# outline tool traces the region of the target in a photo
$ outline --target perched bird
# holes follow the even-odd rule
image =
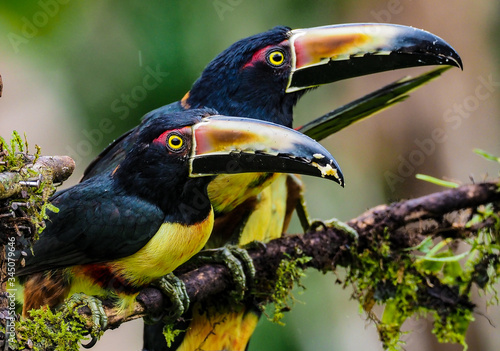
[[[433,34],[413,28],[388,24],[349,24],[292,30],[281,26],[236,42],[210,62],[196,82],[182,100],[160,108],[144,116],[142,123],[147,123],[166,111],[175,111],[206,106],[217,109],[225,114],[251,117],[274,122],[291,127],[293,120],[293,107],[305,92],[320,85],[348,78],[394,69],[427,65],[451,65],[462,67],[461,59],[452,47],[443,40]],[[253,175],[219,175],[210,183],[208,191],[215,213],[216,222],[214,232],[208,244],[213,248],[228,243],[243,244],[255,240],[266,241],[279,236],[285,230],[291,213],[300,196],[300,186],[290,178],[269,174]],[[106,149],[89,167],[84,176],[84,180],[114,168],[137,138],[139,127],[125,134]],[[146,326],[145,337],[145,348],[150,350],[163,349],[165,345],[156,348],[153,334],[156,334],[160,344],[164,342],[160,326]],[[221,330],[229,330],[223,324],[219,324]],[[210,344],[210,335],[205,341],[205,345]],[[209,328],[212,336],[218,333]]]
[[[329,82],[394,69],[426,65],[447,65],[462,66],[460,57],[451,46],[438,37],[425,31],[404,26],[387,24],[349,24],[292,30],[281,26],[236,42],[211,61],[182,100],[166,105],[145,115],[141,123],[146,123],[164,113],[192,108],[211,107],[226,115],[245,116],[265,120],[291,127],[293,120],[293,107],[301,96],[310,89]],[[279,177],[264,174],[259,177],[222,175],[212,181],[208,191],[216,214],[216,233],[211,240],[214,246],[219,246],[229,240],[238,244],[239,238],[233,236],[234,232],[240,232],[241,224],[257,205],[253,198]],[[83,180],[114,168],[133,144],[140,127],[136,127],[120,137],[99,155],[85,171]],[[288,187],[283,176],[276,187],[286,192]],[[280,235],[284,228],[280,223],[273,231]],[[242,204],[245,208],[235,209]]]
[[[186,261],[204,247],[211,233],[214,220],[213,210],[207,195],[207,187],[214,174],[254,172],[291,172],[321,177],[343,183],[343,176],[336,162],[327,150],[312,139],[296,131],[274,124],[253,119],[210,115],[215,113],[212,109],[192,110],[160,115],[142,125],[133,146],[115,168],[58,193],[51,201],[60,211],[51,214],[46,228],[25,259],[25,266],[16,270],[24,289],[23,316],[32,309],[44,306],[57,307],[73,292],[113,299],[116,306],[125,311],[131,305],[141,288],[160,279]]]
[[[268,31],[240,40],[218,55],[206,68],[182,100],[160,108],[146,115],[142,122],[152,119],[161,111],[195,108],[201,106],[213,107],[229,114],[255,117],[292,127],[293,117],[293,107],[305,92],[320,85],[344,79],[388,70],[425,65],[452,65],[462,68],[461,59],[454,49],[442,39],[430,33],[410,27],[388,24],[348,24],[293,30],[286,27],[276,27]],[[209,184],[209,195],[216,213],[216,226],[208,244],[215,247],[228,243],[245,244],[254,240],[267,241],[280,236],[286,229],[289,218],[300,196],[301,187],[291,177],[263,175],[258,182],[243,175],[219,175]],[[145,326],[144,339],[144,349],[149,351],[170,350],[222,350],[244,350],[257,323],[259,314],[253,306],[232,305],[215,311],[206,306],[194,305],[191,318],[187,317],[188,324],[176,328],[186,330],[169,349],[162,334],[163,327],[161,323]],[[88,169],[85,177],[90,177],[115,164],[134,137],[134,129],[105,150]],[[323,119],[322,123],[328,127],[328,119]]]

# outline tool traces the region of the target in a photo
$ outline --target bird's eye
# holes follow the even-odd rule
[[[167,145],[169,149],[173,151],[177,151],[181,150],[184,146],[184,141],[182,137],[180,135],[172,133],[172,134],[168,136],[167,141]]]
[[[271,66],[278,67],[283,65],[285,61],[285,56],[282,50],[273,50],[268,53],[266,57],[267,61]]]

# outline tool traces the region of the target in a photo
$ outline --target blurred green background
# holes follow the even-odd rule
[[[68,154],[78,162],[75,174],[65,186],[77,182],[85,166],[111,141],[136,124],[144,113],[183,97],[208,62],[234,41],[281,24],[296,28],[348,22],[386,22],[404,24],[426,29],[444,38],[462,55],[465,70],[453,69],[427,87],[414,93],[408,101],[371,119],[357,124],[331,137],[324,143],[341,164],[347,181],[345,189],[320,180],[305,179],[310,212],[314,217],[349,219],[377,204],[425,194],[440,189],[414,179],[415,173],[423,173],[464,183],[498,175],[498,167],[473,154],[472,149],[478,147],[500,156],[499,121],[500,74],[498,67],[500,24],[498,1],[432,0],[322,1],[311,2],[292,0],[261,1],[235,0],[177,1],[78,1],[58,0],[0,2],[0,71],[4,84],[4,92],[0,102],[0,135],[6,138],[15,130],[26,133],[31,143],[40,145],[45,155]],[[351,292],[334,283],[337,277],[333,274],[324,275],[310,271],[304,282],[308,290],[296,296],[299,301],[285,319],[286,327],[275,326],[263,318],[250,346],[251,350],[381,350],[376,331],[350,298]],[[418,74],[426,69],[411,69],[358,78],[321,87],[301,100],[296,109],[296,125],[300,125],[326,112],[407,74]],[[500,347],[499,333],[482,314],[487,314],[494,326],[500,322],[499,308],[486,309],[484,301],[478,298],[477,322],[470,327],[468,338],[471,350],[494,350]],[[142,343],[142,321],[126,323],[116,331],[107,332],[94,350],[139,350]],[[407,350],[461,350],[456,345],[437,345],[431,333],[432,326],[425,318],[408,322]],[[445,132],[445,140],[423,154],[418,147],[439,129]],[[156,86],[145,89],[144,78],[156,71]],[[299,228],[295,222],[290,231],[299,232]]]

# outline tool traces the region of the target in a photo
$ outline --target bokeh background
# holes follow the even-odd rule
[[[341,164],[347,180],[345,189],[320,180],[306,179],[308,203],[311,215],[321,218],[337,217],[345,221],[378,204],[426,194],[440,189],[413,178],[417,172],[465,183],[498,175],[498,166],[475,155],[472,150],[478,147],[500,156],[499,120],[500,74],[499,68],[500,2],[493,0],[470,1],[464,0],[395,0],[321,1],[311,2],[292,0],[258,1],[241,0],[169,1],[84,1],[68,0],[0,1],[0,71],[4,84],[4,93],[0,100],[0,135],[8,139],[13,130],[26,133],[31,144],[39,144],[46,155],[67,154],[77,161],[77,169],[67,186],[77,182],[86,166],[107,144],[137,123],[142,115],[153,109],[181,98],[210,60],[234,41],[281,24],[296,28],[348,22],[386,22],[410,25],[431,31],[451,43],[463,58],[465,70],[454,69],[414,94],[409,100],[373,118],[356,124],[323,142]],[[376,331],[349,296],[351,292],[335,284],[337,276],[309,271],[304,283],[308,290],[296,296],[299,300],[285,319],[286,327],[274,326],[263,317],[249,350],[381,350]],[[353,79],[321,87],[301,100],[296,109],[296,125],[300,125],[326,112],[407,74],[416,75],[426,69],[409,69]],[[468,334],[470,350],[495,350],[500,348],[499,308],[486,308],[484,300],[477,297],[478,312]],[[140,350],[143,322],[135,321],[124,325],[115,331],[107,332],[94,350]],[[423,318],[407,322],[407,329],[414,331],[405,336],[407,350],[462,350],[457,345],[438,345],[431,334],[432,324]],[[425,141],[430,141],[435,130],[444,131],[445,141],[434,142],[424,155],[419,146]],[[144,79],[154,71],[157,85],[145,88]],[[299,232],[299,227],[295,223],[290,232]]]

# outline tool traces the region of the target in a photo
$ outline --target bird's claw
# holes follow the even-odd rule
[[[310,232],[315,231],[321,227],[325,229],[332,228],[340,230],[348,234],[354,238],[358,238],[358,233],[351,227],[344,222],[334,218],[327,220],[320,220],[316,219],[310,220],[306,206],[305,200],[303,196],[300,196],[298,202],[296,206],[296,211],[302,226],[304,232]],[[301,184],[298,185],[301,186]]]
[[[243,246],[245,250],[253,249],[260,250],[266,250],[267,248],[267,246],[265,242],[254,240]]]
[[[247,289],[247,278],[250,285],[252,284],[256,271],[253,262],[246,249],[231,245],[227,245],[220,248],[205,250],[201,252],[196,258],[198,261],[213,263],[224,263],[229,269],[236,287],[232,294],[237,301],[243,300],[245,290]]]
[[[326,229],[328,228],[332,228],[340,230],[348,234],[350,234],[350,236],[354,238],[358,238],[358,233],[351,227],[346,223],[334,218],[327,220],[313,220],[309,225],[308,231],[315,231],[322,227],[322,228]]]
[[[189,307],[190,301],[185,285],[182,280],[171,273],[166,275],[156,282],[153,285],[162,291],[170,300],[172,302],[172,306],[168,310],[164,312],[161,318],[167,325],[172,323],[178,319]],[[144,318],[146,323],[157,323],[159,319],[149,316]]]
[[[91,334],[92,338],[90,342],[86,344],[81,344],[85,348],[90,348],[94,346],[98,339],[101,331],[105,329],[108,323],[108,319],[103,307],[101,300],[93,296],[91,296],[81,293],[75,293],[68,299],[66,301],[62,308],[63,313],[68,313],[83,306],[87,306],[91,310],[93,328]]]

